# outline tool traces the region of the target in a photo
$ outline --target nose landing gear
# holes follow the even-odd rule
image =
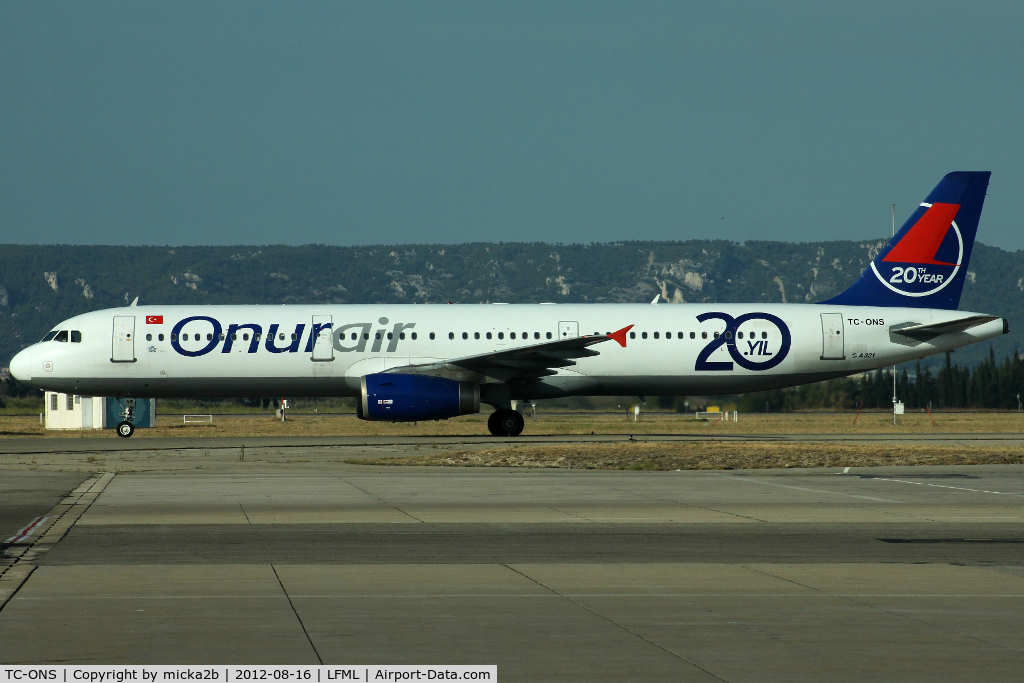
[[[134,411],[135,399],[126,399],[123,410],[120,415],[123,419],[115,428],[119,437],[128,438],[132,436],[135,429],[132,423],[134,419]]]
[[[523,417],[518,411],[501,409],[494,412],[488,417],[488,428],[491,434],[495,436],[519,436],[522,432],[525,425],[525,421]]]

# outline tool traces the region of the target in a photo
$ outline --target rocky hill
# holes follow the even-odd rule
[[[0,364],[5,365],[17,350],[39,339],[57,321],[82,312],[127,304],[137,296],[142,303],[187,304],[228,303],[301,303],[588,302],[649,302],[658,293],[670,302],[813,302],[828,298],[852,283],[885,242],[881,240],[866,242],[843,241],[812,243],[701,241],[574,245],[523,243],[349,247],[312,246],[216,247],[141,247],[8,245],[0,247]],[[1009,317],[1012,333],[995,342],[998,357],[1011,353],[1024,337],[1024,253],[1005,251],[979,244],[975,248],[961,307]],[[982,348],[958,352],[957,362],[968,365],[988,354],[988,344]]]

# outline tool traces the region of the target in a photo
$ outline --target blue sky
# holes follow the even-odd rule
[[[1024,248],[1017,198],[1024,187],[1024,4],[943,2],[745,3],[622,2],[404,3],[133,2],[0,3],[0,242],[110,244],[338,244],[509,241],[573,242],[707,238],[796,240],[867,239],[889,233],[889,204],[895,201],[900,222],[951,169],[994,171],[978,239],[1008,249]]]

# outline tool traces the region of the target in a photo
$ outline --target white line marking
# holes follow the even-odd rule
[[[904,501],[899,501],[860,495],[831,491],[814,489],[763,481],[750,477],[731,475],[721,475],[730,478],[740,481],[803,491],[845,496],[850,497],[869,500],[877,502],[896,503],[901,503]]]
[[[934,487],[973,492],[979,492],[1000,495],[1022,496],[1024,493],[1004,492],[976,489],[946,485],[933,484],[931,483],[910,481],[892,478],[874,477],[869,478],[873,480],[896,482],[901,483]]]

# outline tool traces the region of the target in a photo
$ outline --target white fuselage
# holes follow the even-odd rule
[[[785,304],[492,304],[460,305],[140,306],[91,312],[67,320],[53,329],[80,332],[80,342],[39,342],[17,355],[10,369],[17,378],[42,389],[86,395],[153,397],[305,396],[356,396],[361,376],[405,366],[438,363],[584,335],[603,335],[631,325],[624,348],[611,339],[592,346],[599,355],[582,358],[549,376],[508,383],[512,398],[537,399],[570,395],[712,395],[778,388],[866,371],[931,355],[998,336],[1005,330],[1000,319],[921,342],[895,335],[893,328],[958,320],[972,314],[948,310]],[[314,325],[330,330],[329,340],[312,343]],[[475,379],[485,385],[503,380],[485,375]]]

